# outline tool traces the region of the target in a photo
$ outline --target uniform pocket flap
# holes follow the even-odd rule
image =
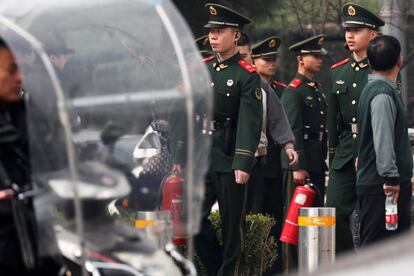
[[[347,93],[347,88],[346,84],[339,80],[340,81],[336,81],[336,82],[332,87],[331,91],[329,92],[336,94],[343,94]]]

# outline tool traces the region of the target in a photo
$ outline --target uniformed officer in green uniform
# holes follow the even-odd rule
[[[262,88],[265,95],[266,101],[264,105],[267,115],[264,120],[265,124],[265,135],[267,143],[267,147],[260,147],[257,153],[258,157],[258,162],[253,169],[252,178],[249,184],[249,191],[254,191],[248,195],[252,202],[252,212],[257,213],[268,214],[274,218],[276,222],[275,226],[271,230],[270,235],[274,237],[279,249],[281,248],[279,240],[283,223],[283,208],[284,204],[283,187],[283,175],[281,165],[281,152],[283,147],[286,154],[290,155],[292,165],[297,163],[297,153],[293,151],[295,138],[291,129],[285,112],[280,100],[283,91],[286,85],[273,79],[276,72],[276,60],[279,54],[278,49],[281,44],[281,40],[278,37],[272,36],[256,44],[252,49],[252,55],[256,70],[262,80]],[[272,275],[282,272],[282,263],[280,255],[274,266],[267,271],[264,275]]]
[[[274,80],[274,76],[276,72],[277,68],[277,58],[280,54],[278,50],[281,44],[281,39],[275,36],[272,36],[256,44],[252,49],[252,55],[257,71],[261,77],[261,78],[266,80],[271,86],[277,95],[280,100],[283,92],[286,87],[284,83]]]
[[[195,38],[195,42],[199,50],[199,52],[203,58],[205,58],[210,57],[214,55],[214,53],[211,48],[208,37],[208,35],[204,35],[200,37],[199,36],[196,40]]]
[[[210,168],[206,178],[206,188],[201,231],[195,238],[195,244],[197,252],[206,268],[208,275],[240,275],[243,271],[243,262],[245,209],[247,185],[252,168],[255,162],[254,153],[258,146],[262,122],[262,95],[260,85],[260,78],[254,68],[241,59],[237,49],[237,41],[240,36],[240,28],[244,25],[250,23],[249,19],[223,6],[214,4],[205,4],[209,15],[208,24],[204,26],[209,29],[209,40],[213,50],[218,55],[204,60],[210,72],[214,89],[214,106],[213,119],[211,126],[213,140],[210,155]],[[223,248],[219,245],[215,232],[208,218],[212,205],[218,201],[222,225]]]
[[[326,55],[326,51],[322,47],[324,40],[324,35],[318,35],[299,42],[291,46],[289,50],[294,52],[297,57],[298,69],[297,74],[284,91],[282,97],[282,103],[284,107],[296,140],[295,148],[299,155],[299,163],[295,166],[290,166],[287,156],[282,151],[282,167],[284,171],[286,194],[286,211],[288,210],[293,193],[296,185],[305,183],[308,180],[315,185],[319,192],[314,201],[314,206],[320,205],[324,193],[325,173],[327,167],[325,162],[327,150],[326,119],[326,111],[327,107],[326,103],[325,96],[320,90],[320,84],[313,79],[314,75],[319,72],[322,65],[322,56]],[[284,251],[283,255],[286,272],[296,267],[297,261],[297,248],[293,246],[284,246]]]
[[[355,160],[357,153],[357,110],[360,94],[367,82],[368,75],[371,71],[367,58],[367,48],[370,41],[378,35],[378,28],[384,25],[383,21],[370,11],[356,4],[348,3],[342,7],[344,19],[343,25],[346,30],[345,37],[347,45],[352,52],[351,56],[333,65],[331,69],[330,86],[328,97],[328,109],[329,157],[330,168],[327,192],[327,206],[336,208],[336,248],[337,254],[353,248],[353,241],[350,223],[351,215],[356,203],[356,184]]]

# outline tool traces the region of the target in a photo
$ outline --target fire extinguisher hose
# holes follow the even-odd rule
[[[319,188],[308,180],[307,179],[307,184],[306,182],[305,186],[308,186],[314,190],[318,196],[319,200],[319,202],[317,202],[321,205],[319,206],[323,206],[324,205],[323,202],[324,201],[322,195],[322,194]]]

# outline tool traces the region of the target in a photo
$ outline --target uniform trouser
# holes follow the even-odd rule
[[[356,205],[356,174],[354,165],[352,161],[349,161],[346,165],[339,170],[331,169],[330,168],[327,192],[327,200],[326,207],[336,207],[336,254],[339,254],[354,248],[350,222],[352,213]]]
[[[410,213],[411,209],[411,183],[404,183],[401,187],[398,202],[398,229],[394,231],[385,230],[385,199],[386,197],[382,189],[382,185],[379,187],[378,192],[370,194],[369,192],[358,196],[358,208],[360,212],[361,223],[360,242],[361,248],[374,243],[397,235],[404,231],[409,230],[411,225],[411,217]]]
[[[298,261],[298,246],[292,245],[286,243],[282,243],[282,251],[283,265],[283,269],[286,274],[291,272],[297,269]],[[285,202],[284,207],[285,217],[287,215],[294,192],[297,185],[293,180],[293,171],[289,170],[284,170],[283,175],[284,180],[285,196]],[[318,191],[316,197],[315,195],[313,206],[318,207],[323,206],[322,202],[324,197],[325,175],[324,173],[317,173],[309,172],[310,178],[310,182],[315,185]]]
[[[247,195],[246,212],[255,214],[262,213],[262,201],[264,190],[264,180],[260,166],[260,160],[254,166],[251,173],[250,177],[247,191]]]
[[[266,177],[266,174],[261,169],[260,162],[257,162],[252,171],[248,189],[248,204],[247,211],[256,214],[258,213],[263,214],[267,214],[275,219],[275,223],[270,232],[270,236],[273,236],[277,244],[277,248],[282,248],[279,240],[283,223],[283,178],[281,168],[274,168],[277,170],[277,174],[273,177]],[[270,273],[273,275],[278,272],[282,272],[282,259],[280,253],[273,267],[264,273],[266,275]]]
[[[234,172],[215,172],[210,170],[207,174],[205,184],[206,186],[205,197],[202,209],[202,220],[201,231],[195,238],[195,245],[197,253],[206,268],[207,272],[209,276],[218,275],[240,275],[243,271],[243,255],[245,232],[245,210],[247,190],[247,184],[236,184],[234,176]],[[212,206],[216,200],[218,201],[221,219],[223,246],[218,243],[216,232],[208,218]]]

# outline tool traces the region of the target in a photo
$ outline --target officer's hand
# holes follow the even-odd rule
[[[294,166],[298,164],[299,155],[298,154],[294,149],[290,148],[286,149],[285,151],[288,157],[291,162],[289,164],[290,166]]]
[[[182,172],[182,168],[180,164],[174,164],[172,169],[172,173],[179,174],[183,173]]]
[[[400,185],[390,185],[386,183],[384,184],[383,185],[383,189],[386,196],[393,196],[393,200],[394,204],[397,204],[398,199],[400,190]]]
[[[303,184],[307,181],[305,180],[310,177],[308,172],[306,170],[302,169],[295,171],[293,173],[294,182],[297,183]]]
[[[241,170],[235,170],[234,172],[235,178],[235,182],[239,184],[245,184],[247,183],[249,179],[249,175],[248,173]]]

